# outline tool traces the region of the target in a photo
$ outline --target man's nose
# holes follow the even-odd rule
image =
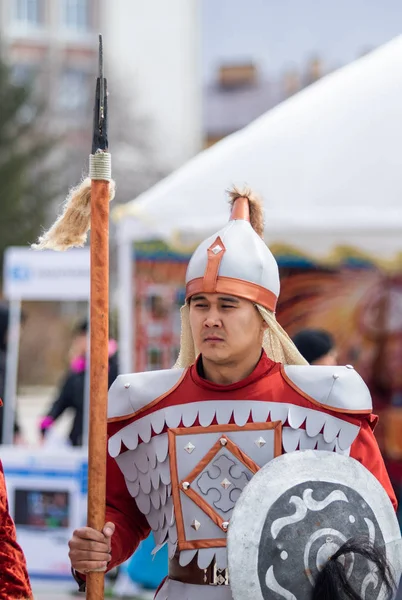
[[[204,326],[208,328],[211,327],[220,327],[221,325],[221,321],[220,317],[219,312],[215,310],[212,310],[208,312],[204,321]]]

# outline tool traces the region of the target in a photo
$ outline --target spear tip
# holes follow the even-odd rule
[[[104,77],[103,50],[103,39],[101,34],[99,34],[98,70],[94,114],[93,140],[92,145],[92,154],[95,154],[97,150],[106,151],[108,146],[107,137],[107,97],[106,80]]]
[[[99,50],[98,54],[99,58],[99,78],[103,79],[103,43],[102,34],[99,34]]]

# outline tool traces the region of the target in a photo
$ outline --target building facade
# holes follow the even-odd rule
[[[62,147],[67,157],[68,185],[76,184],[90,150],[94,91],[98,60],[98,32],[103,34],[105,51],[105,71],[109,87],[110,129],[111,148],[126,172],[135,171],[141,179],[141,171],[152,171],[151,176],[145,177],[138,188],[133,184],[133,196],[161,176],[176,168],[199,151],[202,145],[201,118],[201,87],[198,50],[199,29],[197,0],[151,0],[147,2],[139,0],[0,0],[0,47],[3,55],[10,65],[15,83],[22,83],[33,78],[38,90],[45,95],[48,106],[49,124],[53,133],[62,137]],[[120,153],[119,143],[129,152]]]
[[[65,154],[67,185],[72,184],[82,168],[79,161],[89,153],[90,147],[92,122],[90,117],[93,103],[94,77],[97,61],[99,14],[97,0],[0,0],[0,40],[2,55],[9,64],[14,82],[21,84],[33,79],[37,93],[46,99],[48,125],[53,134],[59,137],[62,142],[59,151]],[[74,172],[74,163],[77,173],[72,172],[68,175],[70,166]],[[69,156],[75,158],[72,162],[68,160]]]

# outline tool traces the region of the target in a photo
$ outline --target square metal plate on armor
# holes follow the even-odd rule
[[[168,430],[172,493],[176,519],[179,551],[226,546],[226,535],[233,509],[244,487],[257,471],[275,457],[281,454],[282,421],[274,422],[248,423],[242,427],[235,424],[225,425],[212,425],[208,427],[174,428]],[[216,574],[216,585],[220,584],[222,574]]]

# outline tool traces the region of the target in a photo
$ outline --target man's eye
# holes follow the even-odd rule
[[[234,308],[234,306],[232,305],[222,305],[223,308]]]
[[[196,303],[195,306],[195,307],[200,308],[204,308],[208,305],[200,303]]]

